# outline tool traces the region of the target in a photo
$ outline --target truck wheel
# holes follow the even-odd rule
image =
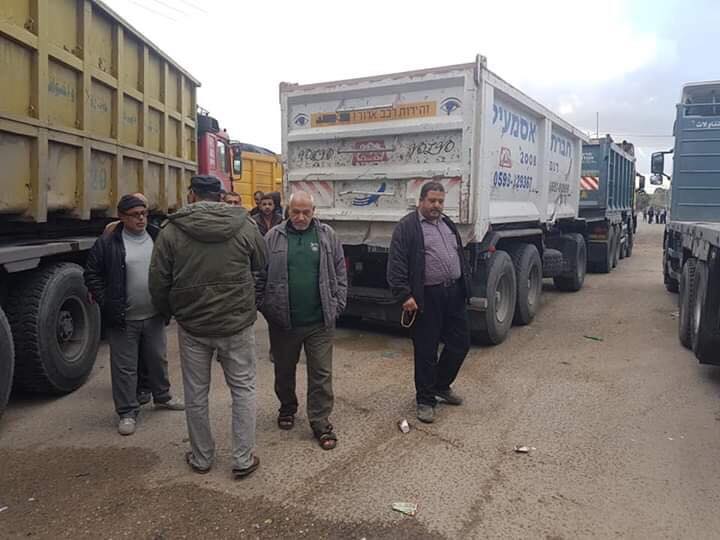
[[[634,243],[634,239],[635,233],[631,230],[629,230],[628,233],[627,237],[626,252],[626,257],[629,258],[632,256],[633,249]]]
[[[589,266],[592,271],[598,273],[610,273],[612,269],[612,263],[614,240],[614,235],[612,227],[608,232],[608,238],[605,244],[603,252],[599,259],[593,260]]]
[[[619,248],[618,251],[618,256],[619,260],[623,260],[626,256],[627,242],[627,234],[625,237],[625,241],[623,244],[622,239],[622,227],[619,228],[618,241]]]
[[[716,285],[710,286],[708,265],[703,261],[697,261],[695,275],[695,290],[694,307],[692,315],[692,349],[700,363],[720,365],[720,332],[718,332],[718,321],[720,314],[720,288]]]
[[[527,325],[533,320],[539,306],[542,289],[543,272],[541,259],[537,248],[532,244],[519,244],[507,250],[515,268],[517,288],[513,323],[517,325]]]
[[[14,347],[10,325],[2,309],[0,307],[0,417],[2,416],[10,396],[13,379],[13,372],[15,359],[14,356]]]
[[[668,292],[675,293],[679,293],[679,282],[675,279],[670,276],[669,271],[670,260],[667,256],[667,251],[665,251],[663,255],[663,275],[665,287]]]
[[[618,263],[619,258],[620,244],[620,235],[618,231],[614,228],[613,237],[613,246],[611,251],[612,255],[612,269],[616,268]]]
[[[84,284],[82,267],[71,263],[59,263],[35,271],[9,294],[8,313],[12,328],[16,353],[15,383],[24,390],[40,393],[69,393],[83,384],[89,375],[95,362],[100,338],[100,313],[96,304],[90,303],[87,290]]]
[[[510,256],[504,251],[499,250],[493,253],[488,263],[486,289],[487,307],[485,311],[478,314],[482,319],[474,337],[481,343],[489,345],[496,345],[502,343],[506,338],[511,327],[515,309],[517,288],[515,271]]]
[[[587,268],[587,250],[584,237],[581,234],[575,233],[563,235],[563,239],[562,250],[564,258],[570,262],[571,269],[568,272],[554,278],[554,284],[557,289],[567,292],[575,292],[580,290],[583,286]]]
[[[691,258],[685,262],[681,276],[679,291],[679,323],[678,332],[679,340],[684,347],[692,350],[692,337],[691,333],[692,321],[691,322],[695,301],[695,276],[697,259]]]

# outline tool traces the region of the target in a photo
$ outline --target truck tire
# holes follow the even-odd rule
[[[94,365],[99,343],[101,326],[99,309],[96,304],[90,302],[88,292],[84,284],[82,267],[71,263],[58,263],[34,271],[8,295],[8,313],[11,323],[16,354],[15,383],[17,387],[30,392],[58,394],[69,393],[81,386],[87,379]]]
[[[692,314],[695,302],[695,276],[697,260],[692,257],[685,262],[681,276],[679,291],[679,298],[678,335],[680,343],[688,349],[692,349],[692,337],[691,333],[692,321]]]
[[[679,281],[671,277],[670,272],[669,274],[670,261],[667,255],[667,250],[665,250],[663,254],[663,276],[665,287],[668,292],[675,293],[679,293]]]
[[[515,271],[511,257],[505,251],[499,250],[492,254],[488,262],[486,289],[487,306],[486,310],[477,314],[482,318],[479,326],[473,337],[482,344],[491,345],[497,345],[503,342],[508,336],[512,323],[515,309],[517,288]]]
[[[574,292],[578,291],[583,287],[587,269],[587,249],[584,237],[581,234],[575,233],[563,235],[562,251],[565,258],[571,262],[571,268],[568,272],[554,278],[554,284],[557,289],[567,292]]]
[[[627,242],[627,234],[625,237],[625,242],[622,242],[623,239],[622,234],[622,226],[619,227],[618,242],[619,247],[618,252],[618,256],[619,260],[623,260],[626,256]]]
[[[619,258],[620,244],[621,239],[618,230],[614,228],[613,231],[613,246],[611,251],[612,253],[612,267],[613,269],[617,267]]]
[[[612,271],[613,244],[614,234],[612,228],[608,232],[608,238],[605,244],[605,248],[600,258],[592,261],[589,265],[590,271],[597,273],[602,273],[606,274]]]
[[[629,230],[628,233],[627,237],[626,252],[626,257],[629,258],[632,256],[634,244],[634,239],[635,233],[631,230]]]
[[[517,291],[513,323],[517,325],[527,325],[533,320],[539,306],[542,289],[543,272],[542,263],[538,250],[533,244],[520,244],[511,247],[508,252],[512,260],[516,276]]]
[[[716,285],[710,286],[708,265],[703,261],[697,261],[695,275],[695,290],[694,307],[692,315],[692,349],[700,363],[720,365],[720,333],[718,329],[718,320],[720,316],[720,288]]]
[[[1,418],[8,402],[12,388],[14,364],[15,360],[14,355],[14,347],[10,325],[1,307],[0,310],[0,416]]]

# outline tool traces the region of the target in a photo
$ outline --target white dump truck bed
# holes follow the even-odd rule
[[[281,83],[280,90],[282,113],[282,141],[287,192],[306,190],[315,196],[318,216],[334,225],[344,243],[388,246],[393,226],[416,205],[422,184],[430,180],[440,181],[447,190],[445,212],[459,224],[465,242],[481,241],[491,225],[550,222],[559,219],[577,217],[582,144],[586,137],[578,130],[489,71],[482,56],[474,63],[320,84],[304,85]]]

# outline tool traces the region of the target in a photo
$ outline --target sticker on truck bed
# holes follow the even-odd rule
[[[412,164],[447,164],[459,162],[462,148],[462,133],[453,131],[424,134],[412,134],[382,137],[312,141],[305,141],[289,144],[288,161],[291,169],[334,167],[389,167]],[[393,172],[388,168],[387,173]]]
[[[368,109],[330,112],[311,113],[311,127],[330,127],[344,125],[380,122],[437,116],[437,104],[433,101],[425,101],[423,102],[405,103]]]

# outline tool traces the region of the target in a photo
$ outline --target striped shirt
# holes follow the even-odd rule
[[[438,285],[450,281],[459,279],[462,275],[456,236],[442,218],[435,221],[428,220],[418,212],[424,239],[425,253],[425,286]]]

